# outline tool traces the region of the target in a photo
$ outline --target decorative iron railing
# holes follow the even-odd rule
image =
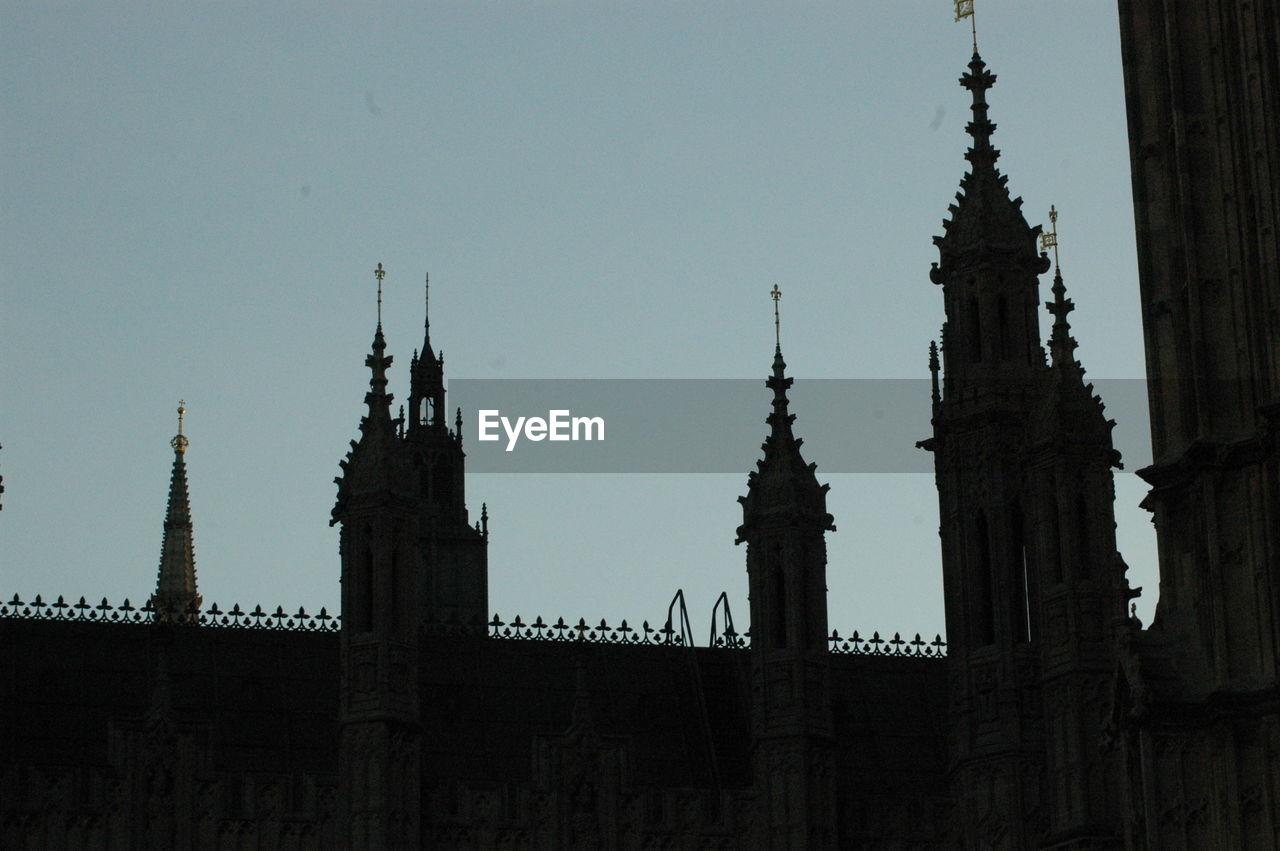
[[[895,633],[892,639],[886,640],[881,638],[878,632],[874,632],[870,639],[862,638],[857,631],[847,638],[843,638],[834,630],[829,638],[830,652],[840,654],[918,657],[936,658],[946,656],[946,643],[938,634],[932,642],[925,642],[918,632],[911,641],[902,639],[900,633]]]
[[[202,627],[333,632],[340,630],[342,620],[322,607],[318,614],[309,614],[302,608],[290,615],[280,606],[269,612],[259,605],[249,612],[237,605],[222,611],[216,603],[206,610],[189,609],[182,612],[157,612],[150,601],[138,608],[127,600],[115,607],[104,598],[95,606],[82,597],[75,603],[67,603],[62,595],[50,603],[39,595],[25,603],[16,593],[10,601],[0,601],[0,618],[31,620],[105,623],[148,624],[162,621]],[[653,628],[646,619],[637,629],[624,620],[612,627],[603,619],[594,627],[581,618],[574,624],[561,617],[551,624],[539,617],[528,623],[518,615],[508,623],[496,614],[485,626],[488,636],[494,639],[648,646],[694,646],[693,636],[682,618],[678,629],[670,616],[662,628]],[[912,640],[904,640],[898,632],[890,639],[882,639],[877,631],[868,639],[856,632],[846,638],[833,631],[828,640],[830,653],[842,654],[933,658],[946,656],[946,643],[939,636],[927,643],[918,632]],[[708,647],[745,650],[750,648],[750,632],[736,633],[730,620],[719,633],[713,628]],[[475,633],[471,629],[455,624],[430,626],[429,631],[440,633]]]
[[[280,605],[272,612],[264,610],[259,604],[251,611],[244,611],[238,604],[223,612],[216,604],[203,611],[193,608],[182,611],[157,611],[150,601],[142,607],[134,607],[127,598],[118,606],[112,606],[105,597],[98,605],[89,604],[83,596],[77,603],[67,603],[62,595],[53,602],[44,601],[40,595],[25,603],[16,593],[11,601],[0,603],[0,618],[86,622],[142,624],[164,621],[209,627],[331,632],[340,629],[340,617],[329,615],[323,606],[318,614],[309,614],[301,606],[296,614],[288,614]]]
[[[668,620],[662,628],[655,629],[645,620],[639,628],[631,627],[625,619],[616,627],[610,627],[604,619],[594,626],[581,619],[574,625],[559,617],[555,623],[548,623],[539,617],[529,624],[518,616],[507,624],[496,614],[488,625],[490,637],[498,639],[633,645],[686,646],[692,642]],[[828,639],[830,652],[838,654],[934,658],[946,656],[946,643],[938,634],[933,641],[925,641],[918,632],[911,640],[904,640],[898,632],[890,639],[884,639],[876,632],[869,638],[864,638],[856,631],[846,639],[834,630]],[[713,636],[710,646],[719,648],[750,649],[750,632],[738,634],[729,626],[722,632]]]
[[[610,627],[603,618],[597,626],[589,626],[583,617],[577,624],[570,624],[561,617],[554,623],[547,623],[539,616],[531,623],[524,623],[518,614],[510,623],[504,623],[496,613],[488,625],[490,638],[518,640],[534,640],[558,642],[580,642],[606,644],[687,646],[683,635],[668,622],[662,629],[653,629],[646,619],[639,629],[631,627],[625,619],[616,627]]]

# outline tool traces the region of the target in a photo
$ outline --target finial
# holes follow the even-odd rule
[[[1049,216],[1052,228],[1050,232],[1041,234],[1041,250],[1052,247],[1054,251],[1055,276],[1051,291],[1054,297],[1052,301],[1046,303],[1046,307],[1054,318],[1054,322],[1050,336],[1050,348],[1053,365],[1078,366],[1072,357],[1077,344],[1071,336],[1068,315],[1074,308],[1074,303],[1066,297],[1066,290],[1058,261],[1058,235],[1056,229],[1057,214],[1056,207],[1051,206]]]
[[[776,346],[780,351],[780,324],[779,303],[781,296],[781,292],[776,282],[770,294],[774,302],[775,324],[775,342]]]
[[[1055,206],[1052,204],[1048,215],[1051,223],[1051,228],[1050,232],[1041,234],[1040,238],[1041,250],[1044,251],[1051,247],[1053,248],[1055,268],[1059,266],[1058,243],[1058,237],[1056,229],[1056,223],[1058,216]]]
[[[377,283],[377,323],[380,329],[381,323],[382,299],[382,283],[386,273],[381,263],[379,262],[374,272]]]
[[[954,0],[955,12],[955,21],[958,22],[967,17],[970,19],[974,54],[978,54],[978,49],[976,37],[976,18],[974,10],[974,0]]]
[[[429,272],[424,275],[424,329],[429,340]]]
[[[184,453],[190,442],[183,433],[183,429],[185,410],[185,402],[181,399],[177,408],[178,418],[178,434],[169,442],[176,453]]]

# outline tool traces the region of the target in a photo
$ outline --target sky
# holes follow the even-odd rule
[[[130,3],[5,3],[0,31],[0,217],[0,476],[0,595],[145,601],[155,584],[178,401],[184,398],[197,570],[205,603],[338,609],[338,533],[328,524],[339,460],[358,431],[376,310],[373,268],[382,262],[392,391],[405,400],[409,356],[422,339],[422,278],[431,273],[432,343],[444,349],[449,379],[759,379],[759,438],[764,438],[774,331],[770,287],[781,286],[784,350],[796,387],[797,434],[806,434],[803,379],[926,379],[927,347],[942,322],[942,292],[928,281],[933,242],[964,172],[969,95],[956,83],[972,52],[968,25],[954,22],[949,0],[877,2],[728,2]],[[1078,355],[1092,379],[1140,379],[1144,372],[1118,29],[1114,3],[978,0],[978,46],[998,81],[988,96],[1002,168],[1033,225],[1055,204]],[[745,551],[733,542],[755,446],[745,447],[738,473],[483,473],[467,477],[469,509],[490,511],[490,609],[500,615],[660,623],[679,587],[701,642],[717,595],[727,590],[739,628],[747,622]],[[927,473],[824,473],[821,444],[846,439],[836,429],[807,442],[839,529],[828,537],[829,623],[842,632],[944,632],[935,487]],[[1116,478],[1119,542],[1148,620],[1156,589],[1155,539],[1132,462]],[[1146,443],[1140,403],[1120,428]]]

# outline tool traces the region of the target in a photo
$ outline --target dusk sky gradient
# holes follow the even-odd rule
[[[338,609],[337,531],[328,526],[339,463],[362,415],[375,313],[373,267],[386,266],[384,321],[398,405],[407,398],[409,354],[422,343],[422,276],[432,279],[432,336],[451,378],[758,378],[760,439],[765,436],[773,339],[771,286],[782,287],[782,342],[791,373],[801,378],[927,378],[927,348],[943,321],[942,291],[927,278],[937,235],[964,171],[969,94],[956,83],[972,53],[968,25],[952,22],[952,2],[465,2],[447,3],[3,3],[0,49],[3,196],[0,400],[0,594],[144,601],[154,587],[179,397],[184,398],[197,569],[205,603]],[[1056,204],[1078,356],[1092,379],[1144,376],[1122,74],[1115,2],[978,1],[979,48],[998,81],[988,96],[1002,170],[1034,225]],[[732,544],[755,445],[735,475],[483,474],[468,477],[468,508],[490,507],[490,610],[512,615],[661,622],[675,589],[683,586],[700,643],[716,596],[727,589],[740,629],[747,621],[745,550]],[[830,624],[841,631],[944,632],[936,494],[929,474],[824,474],[820,435],[808,434],[802,392],[792,406],[840,531],[828,535]],[[1148,621],[1156,592],[1154,534],[1139,501],[1147,489],[1128,465],[1117,477],[1119,540]]]

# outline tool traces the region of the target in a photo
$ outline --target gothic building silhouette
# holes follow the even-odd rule
[[[813,465],[802,456],[781,346],[774,348],[766,439],[741,501],[750,608],[749,636],[728,625],[710,647],[697,646],[678,616],[661,628],[502,622],[488,611],[486,516],[467,509],[461,419],[448,422],[443,363],[426,329],[404,413],[394,417],[383,329],[375,329],[359,436],[342,462],[332,520],[341,530],[342,615],[206,609],[197,589],[183,428],[179,420],[158,580],[146,606],[11,600],[0,607],[0,636],[6,649],[0,704],[0,840],[5,848],[1136,848],[1280,848],[1280,276],[1276,232],[1280,167],[1280,11],[1252,0],[1119,0],[1155,463],[1141,471],[1158,537],[1161,588],[1154,621],[1145,627],[1129,612],[1130,590],[1115,542],[1112,425],[1075,357],[1066,284],[999,172],[986,95],[997,80],[976,51],[960,81],[972,103],[967,171],[943,227],[930,277],[946,308],[941,346],[931,346],[933,433],[919,443],[936,461],[947,643],[836,637],[827,626],[825,533],[835,528]],[[1051,271],[1049,340],[1039,338],[1039,278]]]

